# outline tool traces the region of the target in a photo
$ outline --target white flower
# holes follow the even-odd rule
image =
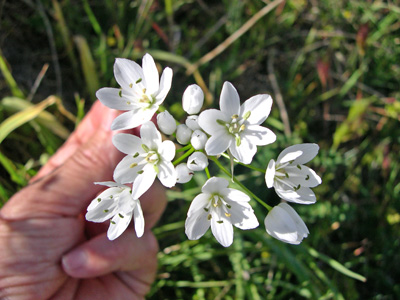
[[[185,183],[189,182],[192,178],[194,174],[194,172],[189,169],[185,163],[182,163],[176,166],[177,179],[177,183]]]
[[[150,120],[160,105],[164,100],[170,89],[172,80],[172,70],[169,68],[165,68],[159,82],[159,72],[151,55],[147,54],[143,58],[141,67],[135,62],[127,59],[117,58],[114,65],[114,77],[122,89],[112,88],[103,88],[97,91],[96,96],[102,103],[110,108],[128,111],[116,117],[111,126],[112,130],[128,129],[136,127]]]
[[[287,243],[294,244],[300,244],[304,238],[308,236],[309,232],[305,224],[293,208],[286,203],[283,202],[276,206],[270,211],[265,219],[265,225],[267,233],[273,237]]]
[[[205,169],[208,165],[208,159],[206,155],[204,153],[200,152],[195,152],[189,156],[187,162],[187,166],[190,170],[195,171],[201,171]]]
[[[194,149],[199,150],[204,149],[204,147],[208,139],[207,135],[201,130],[198,129],[194,131],[191,136],[190,142]]]
[[[185,112],[186,111],[190,115],[199,113],[201,108],[202,108],[204,100],[204,94],[202,90],[198,85],[194,84],[189,86],[188,86],[184,92],[182,100],[182,106]]]
[[[272,143],[276,140],[275,134],[270,130],[259,125],[263,123],[269,115],[272,104],[272,100],[270,96],[265,94],[253,96],[241,105],[238,93],[231,83],[225,82],[223,86],[220,98],[220,110],[213,109],[205,110],[199,115],[198,122],[202,129],[211,136],[204,147],[208,155],[214,156],[219,155],[228,149],[237,160],[245,164],[250,164],[254,155],[257,151],[257,145],[266,145]]]
[[[177,141],[182,145],[188,144],[190,140],[192,134],[192,130],[187,126],[185,124],[181,124],[177,126],[176,137]]]
[[[139,199],[132,198],[131,189],[124,185],[113,182],[98,182],[94,183],[110,187],[94,198],[87,209],[86,220],[94,222],[103,222],[109,219],[111,219],[109,228],[107,232],[107,236],[109,240],[113,240],[119,237],[127,228],[133,215],[136,234],[139,238],[143,235],[144,229],[144,218]]]
[[[259,224],[253,210],[248,202],[250,199],[245,193],[228,187],[229,182],[222,178],[212,177],[206,182],[202,188],[202,193],[195,197],[190,206],[185,224],[185,232],[190,240],[195,240],[203,236],[210,226],[213,234],[219,243],[225,247],[231,246],[233,240],[233,229],[232,224],[241,229],[251,229],[256,228]]]
[[[157,115],[157,124],[161,132],[168,135],[172,135],[175,131],[177,127],[176,122],[172,115],[167,111],[163,111]]]
[[[157,176],[163,185],[167,187],[171,187],[175,185],[176,181],[176,171],[171,161],[175,155],[175,144],[171,141],[162,141],[160,134],[153,123],[149,121],[142,125],[140,130],[141,138],[133,135],[121,133],[113,136],[113,143],[117,149],[127,155],[117,166],[114,172],[114,178],[116,182],[127,183],[133,182],[132,195],[134,198],[138,198],[150,188]]]
[[[310,188],[318,185],[322,182],[320,177],[311,169],[303,164],[306,163],[312,159],[317,155],[319,148],[318,144],[297,144],[289,147],[282,151],[278,157],[276,162],[273,160],[270,161],[266,170],[265,179],[268,188],[274,187],[277,194],[283,199],[287,201],[303,204],[311,204],[316,202],[316,198],[314,193]]]

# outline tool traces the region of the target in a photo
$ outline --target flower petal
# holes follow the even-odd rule
[[[294,244],[299,244],[303,238],[307,236],[308,231],[304,223],[294,210],[284,202],[273,208],[268,214],[264,221],[267,233],[275,238],[287,243]],[[289,208],[284,206],[286,204]],[[289,209],[293,210],[294,211],[289,211]]]
[[[259,223],[256,216],[255,215],[253,210],[249,204],[247,203],[242,202],[242,203],[234,205],[232,205],[232,207],[230,211],[231,215],[230,219],[233,225],[234,225],[238,228],[244,230],[253,229],[259,226]]]
[[[163,141],[159,150],[159,153],[163,159],[163,160],[167,161],[171,161],[175,156],[176,152],[175,153],[176,149],[175,145],[172,141],[168,140],[165,140],[167,141]]]
[[[277,163],[283,163],[291,161],[293,161],[293,164],[304,164],[311,160],[317,155],[319,148],[320,147],[316,144],[310,143],[307,143],[303,144],[299,144],[291,146],[283,150],[279,155],[277,159]]]
[[[243,134],[245,134],[246,139],[248,139],[249,143],[260,146],[262,146],[270,144],[276,141],[276,136],[270,129],[257,125],[248,125],[245,130]]]
[[[227,130],[225,126],[218,123],[218,120],[221,120],[225,122],[229,122],[231,121],[230,116],[228,116],[219,110],[213,109],[209,109],[204,111],[199,115],[199,116],[197,120],[198,124],[201,128],[202,129],[209,134],[212,135],[222,130],[225,131]]]
[[[223,195],[225,199],[234,202],[248,202],[250,201],[250,197],[248,195],[241,191],[235,189],[229,188],[226,189],[227,192]]]
[[[229,82],[225,82],[222,89],[220,97],[220,110],[226,115],[230,117],[234,115],[239,115],[240,111],[240,101],[238,93],[234,86]]]
[[[86,220],[100,223],[111,218],[115,213],[117,206],[117,202],[113,199],[102,199],[99,203],[97,199],[94,199],[91,204],[90,206],[89,204],[88,210],[85,216]],[[93,204],[97,204],[96,206],[92,205]]]
[[[316,197],[314,193],[310,188],[306,187],[300,187],[300,188],[296,190],[275,182],[275,190],[278,195],[278,196],[287,201],[302,204],[312,204],[316,202]]]
[[[131,134],[119,133],[112,137],[112,141],[114,146],[120,151],[126,154],[134,154],[139,153],[139,154],[143,153],[143,150],[141,146],[142,142],[140,138]]]
[[[153,165],[148,164],[143,168],[143,172],[142,174],[138,174],[133,183],[132,190],[132,196],[135,200],[139,198],[150,188],[154,181],[157,175],[154,169]]]
[[[271,159],[266,170],[265,179],[267,187],[269,188],[273,187],[274,183],[275,171],[275,161],[272,159]]]
[[[127,155],[119,162],[114,171],[114,175],[113,176],[115,181],[124,184],[133,182],[138,175],[137,172],[141,170],[142,166],[138,166],[133,168],[131,168],[132,164],[137,163],[137,159],[135,160],[131,155]]]
[[[114,75],[116,80],[120,86],[124,89],[129,89],[131,84],[136,87],[136,82],[141,79],[140,90],[146,85],[144,74],[141,67],[135,62],[128,59],[120,58],[116,58],[114,65]]]
[[[159,105],[163,102],[167,95],[171,87],[173,73],[172,69],[167,67],[168,68],[165,68],[161,76],[161,79],[158,93],[156,95],[152,95],[156,98],[157,102],[155,102]]]
[[[307,187],[314,187],[318,185],[322,182],[320,177],[310,168],[306,166],[302,165],[299,165],[295,166],[286,166],[285,168],[288,178],[284,180],[286,180],[291,182],[293,186],[297,186],[299,185]]]
[[[159,171],[158,175],[157,175],[160,181],[164,186],[169,188],[175,185],[176,183],[177,178],[177,174],[175,169],[172,163],[167,161],[163,161],[158,165]]]
[[[203,193],[213,194],[214,193],[221,193],[222,190],[228,187],[229,183],[227,179],[216,177],[211,177],[211,178],[207,180],[205,184],[203,185],[202,190]]]
[[[213,216],[211,220],[211,229],[214,236],[221,245],[225,247],[229,247],[232,244],[233,240],[233,227],[231,223],[227,220],[225,219],[219,220],[215,220],[215,214],[213,214]]]
[[[265,94],[261,94],[252,97],[247,100],[241,105],[240,112],[240,117],[244,117],[250,111],[250,115],[247,120],[251,124],[259,125],[263,123],[266,119],[270,113],[272,105],[272,99],[270,95]]]
[[[136,235],[140,238],[143,234],[144,232],[145,222],[141,205],[139,200],[137,200],[137,202],[133,212],[134,218],[134,223]]]
[[[213,156],[219,155],[226,151],[231,145],[233,143],[235,143],[234,138],[229,134],[225,131],[219,131],[212,135],[207,141],[205,145],[205,150],[208,155]]]
[[[160,132],[157,130],[155,125],[151,121],[147,121],[149,122],[144,123],[141,128],[140,130],[141,138],[144,144],[150,148],[150,150],[157,151],[158,153],[158,150],[161,146],[162,141]]]
[[[155,63],[153,58],[150,54],[146,54],[143,56],[142,63],[142,68],[143,72],[146,83],[147,94],[148,93],[152,95],[159,91],[159,74]]]
[[[230,146],[229,149],[230,150],[232,155],[240,162],[246,164],[250,164],[253,158],[257,151],[257,149],[256,145],[250,143],[247,139],[248,138],[242,138],[239,146],[237,146],[236,141],[232,141]]]
[[[131,110],[136,107],[136,106],[133,100],[120,89],[105,87],[107,88],[103,88],[99,89],[96,93],[96,96],[100,101],[102,104],[110,108],[120,110]]]
[[[198,210],[187,216],[187,218],[185,222],[185,232],[189,240],[196,240],[203,236],[210,226],[210,222],[208,219],[208,213],[207,213],[203,210]]]
[[[130,223],[130,222],[132,218],[132,212],[128,213],[130,214],[125,214],[119,213],[117,214],[111,219],[109,228],[107,232],[107,236],[109,240],[113,240],[119,237],[126,229]]]
[[[134,128],[140,125],[141,125],[140,120],[136,119],[135,116],[139,110],[132,110],[127,112],[123,113],[115,118],[112,123],[111,125],[111,129],[114,130],[121,130]]]

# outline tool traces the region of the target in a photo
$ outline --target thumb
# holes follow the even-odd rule
[[[76,149],[63,163],[50,173],[23,189],[8,201],[1,211],[3,217],[14,219],[30,217],[39,217],[55,215],[74,216],[78,215],[88,204],[103,187],[95,185],[92,182],[111,180],[114,168],[121,158],[123,154],[118,151],[113,145],[111,139],[113,132],[105,126],[99,126],[87,140]]]

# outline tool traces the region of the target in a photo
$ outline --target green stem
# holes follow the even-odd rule
[[[209,179],[211,178],[210,173],[208,167],[206,167],[205,170],[208,180]]]
[[[258,197],[246,187],[234,176],[220,163],[216,157],[209,157],[224,173],[231,177],[232,177],[233,181],[241,187],[248,195],[252,197],[258,202],[262,205],[269,211],[273,208],[267,204]]]
[[[192,146],[189,150],[180,157],[173,162],[174,167],[175,166],[185,159],[186,158],[195,151],[195,150]]]
[[[192,146],[193,145],[189,144],[181,148],[176,150],[176,153],[185,151],[190,149]]]
[[[238,161],[234,161],[237,163],[243,166],[248,168],[262,173],[266,173],[266,170],[264,169],[259,168],[249,165],[242,163]],[[229,155],[225,153],[223,153],[222,156],[226,158],[230,159]]]

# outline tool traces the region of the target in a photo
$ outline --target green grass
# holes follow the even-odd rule
[[[260,151],[253,165],[264,170],[268,161],[289,145],[302,142],[319,143],[321,150],[311,166],[322,176],[323,184],[315,189],[318,201],[314,206],[294,206],[310,228],[311,235],[299,246],[291,246],[272,239],[265,232],[262,224],[258,230],[240,232],[236,229],[234,245],[226,249],[220,246],[210,233],[198,241],[188,241],[184,233],[184,220],[190,201],[199,191],[194,181],[168,193],[170,201],[166,212],[155,231],[160,243],[159,272],[148,299],[400,299],[400,269],[400,173],[400,123],[400,5],[399,1],[314,1],[294,0],[283,2],[257,20],[254,16],[272,1],[251,0],[195,1],[186,0],[136,1],[86,0],[76,3],[69,0],[28,1],[2,3],[0,58],[0,121],[2,139],[0,146],[0,200],[2,204],[26,183],[58,148],[95,99],[95,91],[102,86],[117,86],[111,70],[116,56],[138,60],[148,51],[162,67],[169,66],[174,69],[173,87],[164,104],[179,120],[184,115],[178,104],[187,85],[197,83],[206,91],[207,105],[216,106],[223,81],[231,81],[237,88],[242,100],[259,93],[270,93],[275,101],[271,114],[265,124],[278,135],[277,142]],[[261,175],[250,171],[243,182],[269,204],[275,204],[278,199],[274,192],[266,189]],[[255,205],[255,210],[261,224],[266,212],[263,207]],[[44,105],[42,101],[55,94],[61,99]],[[358,280],[358,273],[367,278],[367,283]],[[45,62],[50,64],[48,71],[41,71]],[[30,115],[37,102],[41,109]],[[20,98],[18,106],[10,97]],[[195,180],[204,182],[201,173]]]

